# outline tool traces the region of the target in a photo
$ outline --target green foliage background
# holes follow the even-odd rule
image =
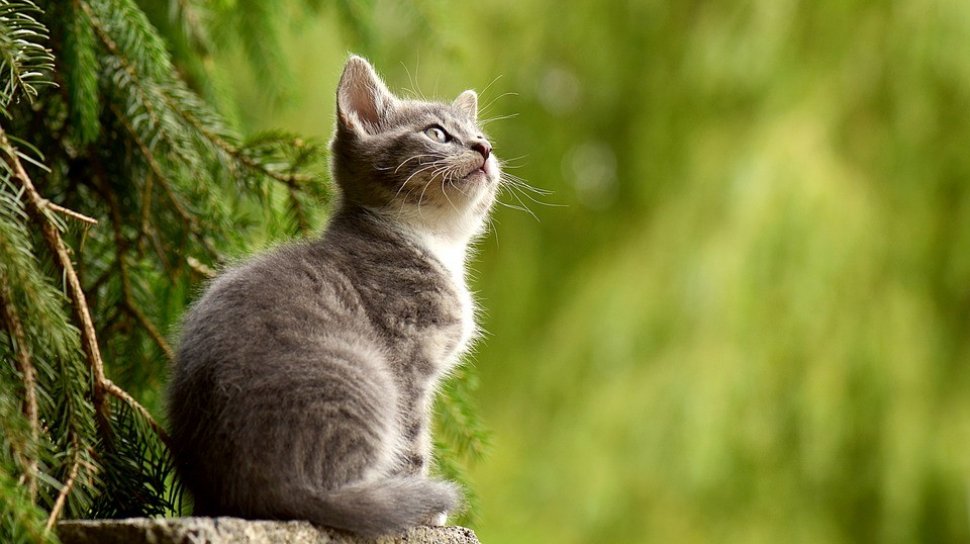
[[[478,497],[474,525],[483,543],[672,542],[967,542],[970,536],[970,152],[970,3],[951,0],[858,1],[732,0],[713,2],[498,0],[487,2],[363,0],[339,2],[179,1],[139,2],[165,37],[180,75],[244,135],[278,129],[326,140],[333,125],[333,91],[348,50],[369,56],[393,89],[449,99],[467,87],[479,89],[496,153],[516,165],[512,172],[553,193],[549,207],[526,200],[538,218],[501,206],[472,266],[486,334],[465,375],[450,385],[440,411],[449,460],[465,465],[484,450],[479,416],[492,436],[484,458],[471,464],[470,482]],[[271,206],[236,201],[219,220],[246,219],[218,242],[233,256],[294,236],[294,216],[281,197]],[[152,409],[158,409],[158,362],[147,378],[121,364],[114,375]],[[179,7],[208,7],[207,33],[193,33]],[[141,332],[111,348],[117,354],[155,348]],[[162,324],[174,324],[181,305],[152,310]],[[191,296],[188,279],[182,279],[177,301]],[[17,482],[0,472],[0,494]],[[83,140],[90,125],[73,124]]]
[[[482,90],[488,116],[518,115],[487,126],[499,157],[520,157],[513,172],[555,193],[549,200],[565,207],[530,205],[541,221],[502,207],[473,267],[487,335],[471,363],[479,377],[478,402],[492,437],[490,453],[472,472],[481,501],[477,529],[484,542],[520,543],[643,542],[967,542],[970,535],[970,152],[970,3],[934,0],[897,2],[758,0],[713,2],[498,0],[491,2],[366,2],[371,41],[356,41],[327,21],[303,20],[286,30],[287,56],[297,66],[279,102],[263,99],[256,78],[238,71],[233,78],[246,122],[327,136],[332,124],[332,92],[345,49],[367,53],[394,87],[450,99],[467,86]]]

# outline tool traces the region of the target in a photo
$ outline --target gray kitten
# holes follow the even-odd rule
[[[463,277],[467,245],[481,232],[499,182],[498,164],[477,123],[477,94],[465,90],[451,105],[401,99],[391,94],[366,60],[355,56],[347,62],[337,90],[338,122],[331,145],[333,174],[341,191],[339,204],[322,238],[279,248],[231,268],[217,278],[186,316],[169,390],[168,406],[174,454],[181,479],[194,498],[195,515],[229,515],[250,518],[301,519],[366,535],[385,534],[423,523],[441,522],[460,500],[456,485],[427,477],[431,454],[430,413],[436,386],[468,348],[475,333],[473,302]]]

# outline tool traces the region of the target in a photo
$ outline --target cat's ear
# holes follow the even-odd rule
[[[478,108],[478,97],[476,92],[472,90],[466,90],[459,95],[454,101],[452,106],[468,118],[473,121],[477,120]]]
[[[345,65],[337,90],[337,106],[339,122],[348,127],[357,127],[371,133],[375,132],[387,116],[389,111],[394,105],[396,99],[377,74],[369,62],[360,56],[352,55]]]

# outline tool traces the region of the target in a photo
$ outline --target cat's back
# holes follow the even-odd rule
[[[354,292],[341,271],[333,244],[322,239],[287,244],[262,253],[226,270],[212,282],[186,316],[181,331],[181,343],[177,361],[177,370],[188,370],[197,365],[246,365],[252,362],[264,362],[276,353],[291,353],[308,349],[334,335],[334,327],[341,323],[351,326],[360,319]]]

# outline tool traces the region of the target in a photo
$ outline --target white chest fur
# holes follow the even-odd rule
[[[460,305],[461,327],[461,338],[453,353],[444,354],[450,359],[450,363],[457,362],[458,358],[467,351],[476,333],[476,326],[474,318],[475,310],[474,302],[465,280],[465,260],[467,252],[467,243],[463,241],[457,241],[426,234],[419,234],[418,237],[421,244],[434,255],[445,267],[457,292]]]

